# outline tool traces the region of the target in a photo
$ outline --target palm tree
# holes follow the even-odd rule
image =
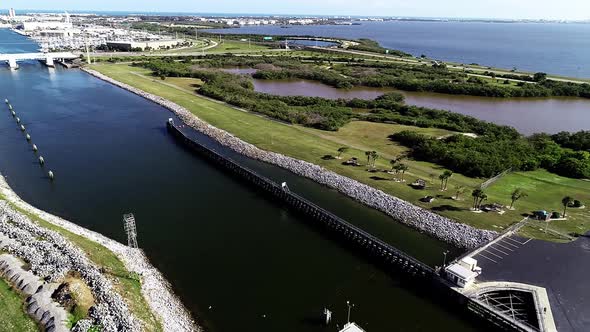
[[[372,151],[371,154],[372,163],[372,167],[375,168],[375,164],[377,160],[380,156],[379,155],[376,151]]]
[[[338,159],[340,159],[342,154],[347,152],[350,149],[347,147],[341,147],[337,150],[338,152]]]
[[[460,199],[460,195],[462,195],[465,191],[467,189],[463,186],[460,185],[455,188],[456,194],[455,199],[458,200]]]
[[[566,215],[566,211],[568,206],[572,204],[574,200],[572,197],[568,196],[567,196],[562,199],[562,203],[564,207],[563,217],[567,216]]]
[[[445,174],[445,182],[444,189],[442,190],[447,190],[448,184],[448,180],[452,177],[453,173],[452,171],[446,170],[445,170],[443,174]]]
[[[439,178],[441,181],[440,189],[441,191],[444,190],[444,184],[445,178],[445,174],[443,174],[445,173],[441,174],[440,173]]]
[[[391,161],[390,159],[390,164],[392,168],[391,167],[391,171],[394,171],[396,164],[397,166],[397,161],[396,159],[392,159]]]
[[[404,179],[404,176],[405,172],[409,170],[409,167],[408,166],[404,164],[400,164],[399,166],[399,170],[400,170],[402,174],[401,176],[401,180],[403,183]]]
[[[528,194],[524,192],[519,188],[518,188],[514,190],[511,195],[511,202],[510,209],[512,209],[515,202],[521,198],[527,197],[528,195]]]
[[[445,170],[439,177],[439,178],[441,181],[441,190],[447,190],[448,180],[453,174],[453,172],[448,170]]]
[[[484,201],[488,199],[487,193],[486,195],[482,190],[481,196],[480,194],[479,201],[477,207],[477,209],[480,209],[481,205],[483,202]]]
[[[472,190],[473,203],[473,207],[476,211],[478,208],[478,204],[480,197],[485,193],[479,188]]]

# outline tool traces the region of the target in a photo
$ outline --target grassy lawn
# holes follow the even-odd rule
[[[253,43],[231,40],[222,40],[221,42],[217,39],[213,39],[214,41],[219,43],[216,47],[206,51],[209,53],[236,53],[255,52],[259,51],[270,50],[270,48],[266,46]]]
[[[214,126],[221,128],[263,149],[277,152],[317,164],[343,175],[350,177],[408,201],[464,223],[485,229],[500,230],[523,219],[521,214],[530,211],[533,206],[543,206],[546,200],[559,203],[568,186],[575,186],[590,193],[590,183],[556,176],[548,173],[555,181],[554,187],[550,188],[544,196],[537,197],[532,195],[526,199],[532,206],[525,205],[525,198],[517,206],[517,211],[508,211],[502,215],[494,213],[473,213],[468,210],[471,205],[470,191],[485,179],[475,179],[456,174],[449,181],[448,191],[440,192],[438,176],[444,170],[435,164],[410,160],[404,161],[410,168],[405,177],[406,183],[391,181],[393,176],[383,171],[390,169],[389,160],[407,150],[386,138],[393,133],[407,128],[435,136],[442,136],[450,132],[437,129],[426,129],[390,124],[359,122],[353,122],[343,127],[337,132],[329,132],[276,122],[261,116],[236,110],[222,103],[208,100],[197,95],[191,90],[186,89],[186,80],[177,85],[173,80],[162,81],[150,76],[147,70],[122,64],[99,64],[91,67],[120,81],[173,101]],[[374,173],[367,172],[365,167],[352,167],[342,165],[342,160],[324,160],[325,155],[336,155],[338,147],[346,146],[350,148],[343,158],[356,157],[366,162],[364,151],[374,150],[381,154],[376,166],[382,171]],[[509,189],[501,189],[516,183],[514,179],[519,173],[508,176],[489,189],[490,202],[509,204],[510,198]],[[432,183],[424,190],[415,190],[407,185],[417,178],[421,178]],[[463,186],[468,189],[460,200],[451,199],[457,186]],[[429,194],[438,198],[433,204],[422,203],[417,200]],[[524,176],[535,177],[544,172],[523,173]]]
[[[588,205],[590,201],[590,182],[561,177],[543,170],[529,172],[518,172],[507,175],[486,190],[488,195],[509,204],[511,191],[520,188],[527,193],[528,197],[523,198],[515,204],[518,209],[522,211],[547,210],[549,212],[556,211],[563,214],[563,206],[560,200],[566,196],[570,196]],[[563,233],[583,233],[590,229],[590,209],[582,209],[568,208],[567,215],[567,220],[551,222],[548,227]],[[550,233],[545,234],[544,230],[546,223],[535,222],[523,230],[524,234],[534,235],[543,238],[556,238]],[[543,229],[540,233],[539,229]]]
[[[21,295],[14,291],[12,289],[1,277],[0,279],[0,332],[11,332],[18,331],[20,332],[39,331],[39,330],[36,324],[24,310],[24,299]]]
[[[141,293],[141,284],[138,276],[129,272],[115,254],[102,245],[54,225],[46,221],[11,204],[17,210],[39,224],[41,226],[59,233],[70,241],[84,251],[89,259],[100,268],[102,268],[111,279],[117,292],[123,297],[136,317],[141,320],[143,326],[142,331],[162,331],[161,324],[151,311],[149,306]],[[4,198],[0,194],[0,200]],[[2,303],[0,300],[0,308]],[[0,310],[0,318],[2,313]]]

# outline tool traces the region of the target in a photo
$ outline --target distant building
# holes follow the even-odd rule
[[[64,30],[73,28],[73,24],[70,22],[49,21],[39,22],[34,21],[30,22],[22,22],[22,29],[25,31],[47,30],[51,29],[55,29]]]
[[[9,17],[10,19],[14,19],[16,16],[15,10],[12,8],[10,8],[9,13]]]
[[[179,39],[173,39],[171,40],[166,40],[144,41],[107,41],[106,44],[110,49],[124,51],[130,51],[136,49],[141,49],[142,51],[148,49],[163,49],[176,47],[184,42],[183,40]]]

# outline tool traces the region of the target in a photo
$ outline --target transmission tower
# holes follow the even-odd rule
[[[138,248],[137,237],[136,225],[134,216],[131,212],[130,214],[125,214],[123,218],[124,220],[124,228],[128,238],[128,246],[132,248]]]

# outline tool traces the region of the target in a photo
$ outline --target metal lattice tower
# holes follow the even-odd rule
[[[138,248],[137,237],[137,233],[135,219],[133,213],[128,213],[130,214],[125,214],[123,218],[124,220],[124,228],[128,238],[128,246],[132,248]]]

